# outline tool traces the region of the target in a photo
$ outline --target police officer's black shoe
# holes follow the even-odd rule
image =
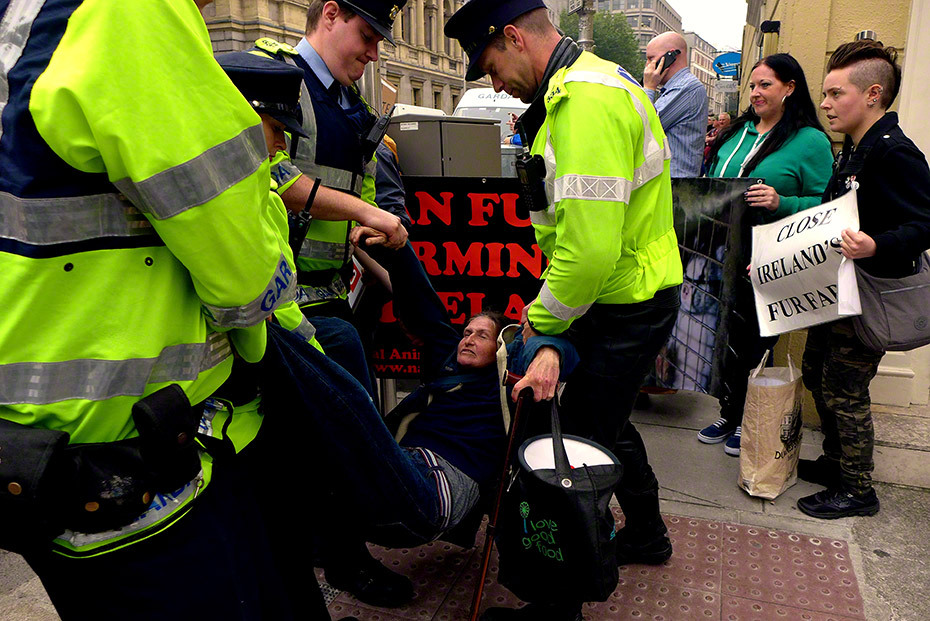
[[[830,519],[852,516],[869,516],[877,514],[881,505],[874,490],[870,489],[868,493],[862,496],[855,495],[842,488],[836,487],[831,489],[827,489],[812,495],[799,499],[797,503],[798,508],[804,513],[815,518]]]
[[[404,605],[413,600],[414,592],[412,583],[407,577],[392,571],[373,558],[370,559],[356,567],[329,567],[324,569],[326,582],[334,588],[349,593],[361,602],[377,607],[392,608]]]
[[[486,609],[481,615],[478,621],[584,621],[580,608],[580,604],[550,605],[532,603],[520,609],[493,607]]]
[[[840,486],[840,467],[839,463],[828,459],[823,454],[815,460],[800,459],[798,463],[798,469],[797,474],[799,479],[829,488],[835,488]]]
[[[632,564],[661,565],[671,557],[673,551],[671,542],[666,533],[645,541],[641,538],[628,533],[626,527],[617,532],[616,541],[616,552],[617,564],[620,566]]]

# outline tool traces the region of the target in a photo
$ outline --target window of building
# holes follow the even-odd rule
[[[638,25],[638,16],[630,16],[626,18],[628,22],[631,27],[636,28]]]
[[[433,35],[434,23],[435,19],[434,15],[431,11],[427,18],[425,26],[425,44],[426,48],[432,50],[433,48]]]
[[[639,6],[639,0],[627,0],[627,8],[638,8]]]
[[[642,22],[642,26],[647,28],[651,28],[653,25],[653,20],[652,16],[645,15],[641,17]]]
[[[404,11],[402,15],[401,28],[401,38],[406,42],[412,44],[414,43],[413,39],[414,35],[413,6],[408,6]]]
[[[651,9],[652,7],[652,0],[642,0],[642,8],[647,9]]]
[[[442,109],[442,95],[441,91],[435,91],[433,94],[433,108],[438,109]]]
[[[420,87],[413,86],[412,89],[412,105],[422,105],[422,91]]]

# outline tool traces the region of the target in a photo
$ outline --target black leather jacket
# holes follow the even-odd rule
[[[857,260],[857,264],[871,274],[881,277],[896,278],[915,273],[917,256],[930,247],[930,169],[923,154],[899,127],[897,113],[889,112],[869,129],[855,149],[848,136],[834,166],[834,173],[827,186],[824,196],[824,203],[848,192],[853,180],[858,183],[857,195],[861,230],[872,237],[876,244],[876,256]]]

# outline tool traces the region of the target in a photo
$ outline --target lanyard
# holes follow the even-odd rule
[[[758,152],[765,140],[769,134],[768,132],[764,135],[759,135],[754,142],[752,147],[747,155],[743,159],[737,176],[742,178],[747,161],[751,160],[754,155]],[[739,150],[748,132],[749,123],[744,124],[744,129],[736,146],[725,162],[721,170],[721,176],[725,175],[728,166],[735,155]]]

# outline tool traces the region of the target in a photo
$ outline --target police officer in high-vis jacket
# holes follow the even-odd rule
[[[466,79],[473,80],[489,73],[493,86],[532,105],[519,120],[532,160],[528,167],[534,181],[525,189],[543,209],[530,213],[539,244],[550,261],[539,296],[526,308],[524,333],[565,334],[575,345],[582,360],[565,390],[563,428],[590,437],[613,450],[623,465],[623,478],[614,490],[627,522],[617,534],[618,563],[662,563],[671,555],[671,546],[659,510],[657,481],[648,463],[643,441],[629,420],[633,402],[646,373],[670,333],[677,313],[682,270],[673,224],[669,149],[657,114],[639,84],[621,67],[582,50],[551,26],[543,0],[472,0],[459,9],[446,24],[445,35],[458,39],[469,57]],[[567,594],[558,606],[531,605],[519,610],[489,609],[484,619],[545,619],[574,621],[581,618],[581,606]],[[533,365],[523,383],[532,385],[547,375],[547,369]]]
[[[234,360],[265,363],[269,316],[295,296],[296,278],[274,224],[266,217],[271,177],[261,121],[214,60],[205,23],[192,0],[40,2],[13,0],[0,4],[0,286],[5,306],[0,318],[0,546],[21,552],[40,578],[62,619],[278,619],[305,618],[322,599],[312,578],[295,590],[280,562],[284,537],[267,529],[269,510],[280,505],[268,484],[276,464],[259,451],[264,426],[255,395],[228,384]]]
[[[300,209],[310,186],[309,180],[320,179],[323,186],[355,196],[375,207],[375,149],[378,143],[366,141],[378,118],[359,94],[355,82],[362,76],[366,63],[378,59],[378,43],[386,37],[390,42],[393,22],[406,1],[350,0],[312,0],[308,9],[306,33],[294,49],[261,39],[256,46],[285,56],[304,70],[304,87],[301,97],[304,120],[303,128],[310,138],[297,140],[291,148],[292,162],[280,162],[274,173],[282,180],[281,195],[291,210]],[[400,226],[399,222],[381,222],[395,217],[388,213],[362,209],[356,205],[353,213],[344,210],[341,219],[332,215],[314,216],[297,258],[301,284],[299,303],[313,314],[333,314],[346,317],[347,278],[353,246],[346,242],[354,220],[387,233],[389,247],[399,248],[405,241],[385,230],[385,226]],[[302,172],[305,181],[291,185],[288,180]],[[318,308],[328,302],[329,309]]]
[[[354,85],[368,62],[377,59],[379,42],[385,38],[391,41],[393,22],[406,1],[386,2],[374,0],[310,1],[305,37],[293,47],[262,38],[252,51],[267,53],[303,69],[304,79],[300,100],[303,117],[303,132],[308,136],[292,140],[289,159],[276,158],[271,173],[279,182],[278,191],[289,209],[296,212],[313,195],[309,213],[312,217],[296,258],[299,283],[297,302],[317,327],[316,334],[328,354],[343,350],[359,337],[320,315],[351,319],[347,302],[346,271],[351,268],[352,245],[347,240],[354,221],[384,232],[384,247],[397,250],[406,244],[406,231],[396,216],[375,206],[375,149],[378,143],[365,142],[377,119]],[[348,527],[344,533],[327,532],[319,539],[331,549],[320,554],[328,583],[376,606],[398,606],[413,598],[413,586],[407,578],[391,571],[372,558],[363,543]],[[331,200],[324,192],[341,193],[344,199],[341,205],[320,205],[321,200]],[[363,371],[351,373],[364,386]],[[315,180],[320,180],[321,187],[313,188]]]

